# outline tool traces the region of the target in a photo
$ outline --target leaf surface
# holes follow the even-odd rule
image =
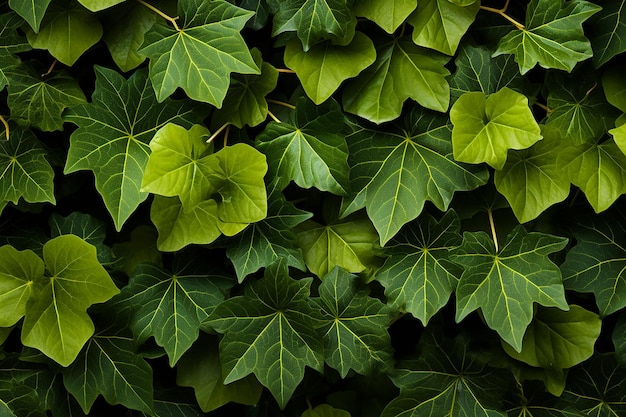
[[[101,264],[111,264],[113,261],[113,255],[110,248],[104,242],[106,238],[107,227],[107,223],[96,217],[88,214],[77,212],[73,212],[67,216],[63,217],[55,213],[51,216],[49,221],[52,238],[63,235],[70,234],[76,235],[90,244],[96,247],[98,259]]]
[[[40,258],[33,252],[29,250],[19,251],[8,245],[0,247],[0,327],[9,327],[14,325],[25,315],[28,303],[34,291],[35,282],[39,280],[44,274],[44,264]]]
[[[417,5],[417,0],[360,0],[353,5],[353,12],[358,16],[362,16],[376,23],[388,33],[393,34],[415,9]]]
[[[126,1],[127,0],[78,0],[81,4],[91,11],[95,12],[103,10]]]
[[[35,32],[39,32],[40,25],[49,5],[52,0],[29,1],[27,0],[9,0],[8,5],[24,19]]]
[[[597,3],[603,8],[589,20],[588,29],[593,51],[593,62],[595,67],[598,68],[605,64],[615,56],[626,51],[626,13],[623,11],[626,6],[626,0],[620,0],[608,1],[604,0]]]

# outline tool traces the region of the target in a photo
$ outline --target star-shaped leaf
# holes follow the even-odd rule
[[[49,5],[52,0],[29,1],[27,0],[9,0],[8,4],[12,9],[24,19],[35,32],[39,32],[39,27]]]
[[[501,90],[488,96],[480,92],[471,92],[463,94],[454,104],[450,111],[450,118],[453,125],[452,136],[454,159],[461,162],[474,163],[486,162],[497,170],[502,169],[506,161],[508,149],[526,149],[542,138],[539,127],[528,105],[528,99],[522,94],[503,86]]]
[[[353,5],[353,12],[358,16],[362,16],[376,23],[388,33],[391,34],[397,30],[400,26],[416,8],[417,4],[417,0],[360,0]]]
[[[323,349],[322,342],[314,328],[319,326],[319,315],[308,300],[312,280],[308,278],[296,281],[289,277],[286,264],[280,261],[266,269],[264,278],[246,286],[244,295],[231,298],[220,304],[209,318],[207,324],[224,335],[220,343],[220,355],[225,376],[224,384],[239,380],[253,373],[262,384],[269,389],[281,408],[285,407],[297,386],[303,379],[305,365],[321,372],[323,368]]]
[[[145,70],[135,71],[128,80],[118,73],[112,70],[96,66],[96,87],[91,103],[74,107],[65,113],[64,120],[76,123],[80,127],[71,134],[70,147],[64,171],[66,175],[81,170],[92,170],[96,178],[96,188],[101,195],[118,231],[140,203],[147,199],[148,193],[140,191],[141,182],[150,151],[148,144],[157,130],[170,122],[189,127],[195,122],[200,122],[204,116],[202,106],[187,100],[174,101],[168,100],[161,104],[155,104],[155,97]]]
[[[363,375],[368,375],[375,371],[384,371],[392,365],[392,353],[390,337],[387,331],[391,321],[391,310],[377,299],[368,296],[366,292],[359,289],[359,278],[336,266],[330,273],[325,276],[322,284],[319,288],[319,298],[315,299],[321,310],[326,322],[320,329],[323,335],[326,364],[339,371],[343,379],[351,369]]]
[[[559,268],[549,259],[548,255],[561,250],[567,245],[568,239],[540,233],[529,233],[521,226],[517,226],[508,236],[504,245],[497,252],[491,238],[485,232],[465,232],[462,246],[454,251],[451,260],[463,266],[464,270],[456,289],[457,305],[456,321],[459,322],[475,309],[480,308],[487,325],[498,332],[502,339],[512,346],[518,353],[522,348],[523,336],[533,316],[533,304],[537,303],[547,307],[552,306],[565,310],[569,308],[565,296]]]
[[[181,19],[178,30],[162,23],[156,23],[146,35],[142,48],[138,52],[150,58],[150,76],[158,102],[162,102],[180,86],[191,99],[221,107],[229,85],[231,72],[258,75],[259,71],[240,32],[253,13],[237,7],[224,0],[181,0],[178,4],[178,12]]]
[[[426,326],[431,318],[447,303],[463,270],[448,259],[451,251],[462,243],[460,232],[460,220],[454,211],[450,210],[438,221],[428,214],[424,214],[418,221],[404,228],[400,232],[385,248],[385,253],[390,255],[383,266],[376,272],[376,278],[384,287],[388,305],[402,312],[409,312]]]
[[[608,62],[615,56],[626,51],[626,15],[623,10],[626,6],[626,0],[615,0],[609,1],[605,0],[599,3],[603,8],[589,20],[586,30],[589,36],[593,50],[593,62],[595,67],[598,68]]]
[[[339,195],[347,194],[349,170],[347,162],[348,152],[345,136],[349,130],[345,117],[337,103],[332,100],[319,106],[303,98],[298,101],[295,114],[291,123],[282,123],[270,122],[262,133],[257,136],[256,141],[257,147],[268,156],[269,164],[268,177],[278,179],[278,185],[281,189],[286,187],[292,180],[303,189],[313,187]]]
[[[381,239],[381,245],[385,245],[400,229],[403,225],[416,218],[421,212],[426,201],[431,201],[441,210],[446,210],[451,202],[454,192],[474,189],[488,180],[488,174],[484,168],[467,166],[454,160],[452,156],[451,127],[447,118],[432,112],[416,111],[411,113],[405,123],[407,129],[402,131],[383,132],[361,129],[348,138],[350,157],[352,194],[344,200],[341,214],[345,215],[365,207]]]
[[[554,68],[570,72],[578,62],[591,58],[593,54],[590,41],[586,38],[582,26],[583,22],[593,15],[601,10],[600,6],[584,0],[531,0],[527,7],[525,27],[521,29],[515,29],[501,39],[494,56],[505,54],[515,54],[521,73],[525,74],[537,64],[544,68]]]

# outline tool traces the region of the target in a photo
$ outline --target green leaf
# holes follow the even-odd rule
[[[358,16],[362,16],[374,22],[390,34],[394,33],[415,9],[417,6],[417,0],[358,0],[353,6],[353,12]]]
[[[373,63],[376,58],[376,51],[373,43],[367,36],[360,32],[356,32],[354,38],[349,44],[344,46],[336,45],[329,41],[312,46],[308,51],[304,51],[301,44],[298,40],[292,40],[287,44],[284,55],[285,66],[295,71],[308,97],[317,104],[324,102],[337,90],[343,81],[356,76]]]
[[[626,14],[623,12],[626,5],[626,1],[622,0],[602,0],[597,2],[603,8],[588,21],[587,29],[593,50],[593,62],[595,67],[598,68],[605,64],[617,55],[626,51]]]
[[[626,316],[623,314],[621,314],[618,319],[613,330],[612,335],[612,341],[615,349],[615,353],[618,360],[622,366],[626,363]]]
[[[124,263],[121,269],[129,276],[132,274],[136,266],[142,263],[148,263],[157,266],[162,266],[161,253],[157,250],[156,241],[158,236],[154,227],[146,225],[141,225],[132,230],[130,236],[130,240],[114,244],[113,249],[116,255],[124,258]]]
[[[126,1],[127,0],[78,0],[81,4],[91,11],[94,12],[100,11]]]
[[[94,326],[86,310],[92,304],[105,302],[119,292],[107,273],[97,260],[96,248],[74,235],[64,235],[52,239],[44,245],[43,254],[47,275],[35,282],[37,294],[32,303],[28,306],[22,329],[22,343],[27,346],[36,348],[63,366],[67,366],[75,360],[83,346],[94,332]]]
[[[321,404],[313,408],[311,408],[302,413],[301,417],[351,417],[351,414],[347,411],[335,408],[330,405],[326,404]]]
[[[594,352],[594,346],[600,334],[601,326],[601,321],[597,314],[576,305],[570,305],[569,311],[563,311],[553,308],[547,308],[539,307],[523,338],[522,351],[518,352],[502,341],[504,349],[510,356],[531,366],[558,370],[570,368],[590,358]]]
[[[384,39],[377,44],[377,59],[372,65],[347,84],[343,96],[343,106],[345,111],[353,113],[376,123],[380,123],[396,119],[401,113],[403,103],[410,98],[426,108],[442,112],[448,109],[450,97],[450,90],[446,78],[450,73],[445,67],[449,59],[447,56],[415,45],[407,36],[400,39]]]
[[[496,93],[487,96],[480,92],[465,93],[455,102],[450,111],[450,118],[453,125],[452,140],[455,161],[474,163],[486,162],[497,170],[502,169],[506,161],[508,149],[526,149],[542,138],[540,129],[528,105],[528,100],[523,94],[513,91],[506,86]]]
[[[343,202],[341,214],[345,215],[365,207],[380,237],[381,245],[385,245],[400,229],[403,225],[414,219],[421,213],[426,201],[432,201],[439,210],[447,210],[455,191],[471,190],[485,183],[489,175],[483,167],[472,167],[456,162],[452,156],[451,129],[447,118],[432,112],[415,111],[410,114],[405,124],[407,129],[401,131],[381,132],[363,129],[348,137],[350,155],[352,194]]]
[[[563,160],[563,138],[553,129],[544,128],[542,132],[544,139],[524,150],[509,152],[507,161],[503,168],[495,172],[494,181],[497,190],[505,196],[520,223],[524,223],[536,218],[549,207],[566,199],[570,191],[570,181],[567,171],[563,169],[566,161]]]
[[[35,281],[39,280],[44,274],[44,264],[40,258],[33,252],[29,250],[19,251],[8,245],[0,247],[0,327],[10,327],[17,323],[26,313],[27,304],[34,292]]]
[[[269,5],[275,9],[273,21],[272,37],[287,32],[295,31],[303,46],[304,51],[308,51],[312,46],[320,41],[328,39],[344,45],[350,42],[355,33],[356,19],[349,8],[349,0],[269,0]]]
[[[222,406],[231,402],[249,405],[256,405],[261,397],[262,387],[252,374],[242,379],[230,383],[226,385],[223,377],[218,345],[215,338],[203,338],[186,353],[178,363],[176,383],[181,386],[194,388],[196,399],[202,411],[207,413],[217,409]]]
[[[77,212],[73,212],[65,218],[55,213],[50,218],[51,237],[54,238],[61,235],[70,234],[76,235],[90,244],[96,247],[98,259],[101,264],[109,264],[113,262],[113,256],[109,247],[105,244],[107,224],[102,220],[91,215]]]
[[[224,335],[220,343],[220,355],[225,376],[224,384],[239,380],[253,373],[263,385],[269,389],[281,408],[285,407],[297,386],[304,378],[304,367],[308,366],[320,372],[323,370],[323,349],[322,342],[314,329],[318,324],[317,314],[308,301],[312,279],[308,278],[296,281],[289,277],[286,263],[280,262],[267,268],[263,279],[246,286],[244,295],[230,298],[217,307],[206,323]]]
[[[156,23],[146,34],[142,48],[138,52],[150,58],[150,76],[158,102],[162,102],[180,86],[191,99],[221,107],[230,82],[229,76],[232,72],[257,75],[259,71],[240,33],[246,23],[253,13],[237,7],[223,0],[181,0],[178,4],[178,13],[182,17],[179,31],[162,23]]]
[[[417,45],[433,49],[448,55],[454,55],[462,38],[474,20],[480,8],[480,2],[474,0],[467,5],[456,4],[450,0],[418,0],[418,5],[416,10],[407,21],[414,27],[412,38]]]
[[[345,137],[349,130],[346,120],[337,103],[333,101],[317,106],[303,98],[298,101],[295,114],[291,124],[270,122],[256,140],[257,147],[266,154],[270,163],[268,174],[268,178],[277,178],[277,185],[283,190],[292,180],[302,188],[309,188],[313,187],[339,195],[346,195],[349,183],[348,150]]]
[[[59,71],[43,77],[44,69],[30,63],[24,64],[5,70],[5,75],[10,78],[8,102],[12,118],[18,122],[33,126],[43,131],[63,130],[62,113],[64,109],[81,104],[86,103],[86,98],[76,79],[64,71]]]
[[[619,212],[611,212],[597,218],[588,218],[576,225],[573,231],[577,244],[567,254],[566,260],[561,267],[565,287],[569,290],[585,293],[593,293],[601,316],[605,317],[626,307],[626,244],[626,230],[623,223],[625,219],[623,214]]]
[[[56,203],[53,180],[54,174],[52,168],[46,158],[46,153],[44,148],[36,138],[32,131],[12,125],[10,131],[10,140],[0,140],[0,202],[11,202],[16,205],[22,197],[27,203],[44,202]],[[4,135],[4,131],[0,128],[0,137]]]
[[[487,325],[498,332],[502,339],[512,346],[517,352],[521,351],[523,336],[533,316],[533,302],[548,307],[554,306],[566,311],[568,307],[565,296],[559,268],[549,259],[548,255],[562,250],[567,244],[568,239],[541,233],[529,233],[521,226],[517,226],[508,236],[504,245],[497,252],[491,239],[485,232],[465,232],[462,246],[454,251],[451,260],[461,265],[465,268],[456,289],[457,303],[456,321],[459,322],[474,310],[480,308]]]
[[[0,417],[16,417],[15,415],[9,407],[4,401],[0,400]]]
[[[448,259],[452,250],[462,243],[460,232],[460,220],[454,211],[450,210],[438,221],[428,214],[424,214],[417,222],[409,224],[413,227],[405,227],[385,248],[385,253],[389,255],[385,263],[376,273],[376,278],[385,288],[385,294],[388,306],[403,312],[409,312],[426,326],[431,318],[446,305],[462,273],[462,269]]]
[[[601,81],[602,85],[607,101],[615,107],[623,112],[626,112],[626,83],[623,77],[622,69],[618,66],[612,67],[603,73]]]
[[[152,368],[142,357],[135,352],[135,343],[133,339],[117,335],[97,335],[90,338],[79,358],[63,372],[64,385],[79,403],[84,413],[89,413],[99,394],[110,404],[121,404],[128,408],[141,411],[150,415],[154,415],[152,376]]]
[[[368,296],[366,292],[359,289],[357,277],[336,266],[324,277],[323,282],[319,288],[319,298],[315,299],[321,310],[326,322],[320,329],[323,335],[325,362],[340,373],[341,377],[345,378],[350,370],[365,375],[387,370],[392,362],[392,351],[390,338],[387,331],[391,321],[391,310],[377,299]]]
[[[553,68],[571,72],[576,64],[589,58],[593,55],[590,42],[585,36],[582,25],[588,18],[601,10],[600,6],[584,0],[531,0],[527,7],[525,28],[519,30],[515,29],[501,39],[493,56],[504,54],[515,54],[521,74],[525,74],[537,64],[544,68]]]
[[[261,69],[260,75],[247,75],[233,74],[231,78],[231,84],[223,103],[222,107],[213,114],[213,125],[221,126],[227,123],[235,126],[241,129],[245,125],[252,127],[256,126],[263,122],[267,118],[268,112],[268,104],[265,97],[269,93],[276,87],[278,79],[278,71],[270,64],[262,61],[261,53],[258,49],[254,48],[251,53],[256,65]]]
[[[7,56],[15,53],[27,51],[31,49],[30,45],[24,37],[18,31],[23,23],[23,19],[15,13],[5,13],[0,15],[0,56]]]
[[[41,24],[40,30],[37,34],[28,27],[26,31],[27,38],[31,46],[36,49],[47,49],[51,55],[67,66],[71,66],[91,47],[101,39],[103,32],[102,26],[96,16],[85,9],[77,3],[65,0],[54,2],[50,5]]]
[[[155,98],[145,70],[137,71],[127,80],[118,73],[112,70],[96,66],[96,87],[91,103],[74,107],[65,113],[64,120],[76,123],[80,127],[72,133],[64,173],[67,174],[82,170],[92,170],[96,178],[96,187],[113,219],[116,229],[120,230],[125,222],[141,203],[146,199],[148,194],[139,190],[150,151],[148,144],[157,130],[168,123],[175,123],[188,128],[195,122],[201,121],[204,116],[202,105],[186,100],[169,100],[161,104],[155,104]]]
[[[52,0],[29,1],[27,0],[9,0],[8,5],[23,18],[36,33],[39,32],[39,28],[49,5]]]
[[[154,337],[157,344],[163,347],[167,353],[172,368],[198,338],[200,325],[223,299],[232,284],[220,276],[200,273],[182,268],[171,273],[153,265],[141,264],[136,268],[127,285],[117,299],[124,305],[130,307],[131,313],[130,327],[138,343],[143,343],[150,337]]]

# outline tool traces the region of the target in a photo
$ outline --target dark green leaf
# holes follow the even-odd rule
[[[618,319],[612,334],[612,341],[615,349],[615,353],[618,360],[622,366],[626,364],[626,316],[623,314],[621,314]]]
[[[588,23],[589,36],[593,50],[593,61],[596,68],[600,67],[617,55],[626,51],[626,13],[624,13],[624,7],[626,7],[626,1],[622,0],[599,0],[595,2],[602,7],[602,10],[592,17]]]
[[[63,217],[57,214],[53,214],[50,219],[51,237],[55,237],[67,234],[74,234],[97,248],[98,261],[103,264],[107,264],[113,262],[113,256],[109,247],[104,242],[106,235],[106,228],[107,226],[105,222],[91,215],[82,213],[75,212],[65,217]]]
[[[52,0],[29,1],[27,0],[9,0],[9,6],[24,19],[35,32],[39,32],[39,27],[49,5]]]

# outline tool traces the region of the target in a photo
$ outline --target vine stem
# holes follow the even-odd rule
[[[227,124],[227,126],[224,132],[223,145],[225,147],[227,146],[228,138],[231,125],[229,124]]]
[[[9,140],[10,134],[10,128],[8,123],[2,115],[0,115],[0,122],[4,125],[5,129],[5,136],[7,141]]]
[[[494,13],[498,14],[513,24],[516,28],[520,30],[524,30],[525,26],[506,14],[510,1],[511,0],[507,0],[503,8],[499,9],[481,5],[480,9]]]
[[[49,75],[52,72],[58,61],[56,58],[52,63],[48,69],[45,73],[41,74],[41,77],[45,77]]]
[[[496,254],[499,250],[499,247],[498,242],[497,235],[495,227],[495,223],[493,217],[493,212],[491,208],[489,208],[488,211],[488,215],[490,226],[493,242],[494,240],[494,244],[496,252]]]
[[[539,102],[535,102],[534,104],[538,107],[542,109],[548,114],[550,114],[552,111],[553,110],[546,105]]]
[[[297,109],[296,108],[296,106],[292,105],[292,104],[277,100],[271,99],[266,99],[267,102],[283,106],[293,110]]]
[[[280,73],[296,74],[295,73],[295,71],[287,68],[276,68],[276,71]]]
[[[277,123],[281,123],[280,119],[277,118],[272,112],[268,110],[268,115]]]
[[[160,10],[143,0],[137,0],[139,3],[153,11],[163,18],[168,21],[174,26],[175,30],[180,32],[180,29],[177,24],[176,21],[179,17],[172,18]]]
[[[230,124],[229,122],[228,122],[223,125],[210,136],[206,141],[206,143],[209,143],[213,141],[223,130],[227,128]]]

